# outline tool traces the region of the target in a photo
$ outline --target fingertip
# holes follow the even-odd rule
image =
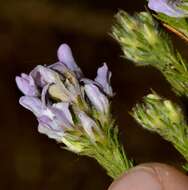
[[[119,178],[120,179],[115,180],[109,188],[108,190],[162,190],[161,184],[159,180],[156,176],[154,170],[149,167],[141,166],[137,166],[126,173]]]
[[[184,175],[184,174],[172,167],[162,164],[152,163],[154,164],[144,164],[136,167],[132,169],[123,175],[112,183],[108,190],[160,190],[188,190],[188,177]]]

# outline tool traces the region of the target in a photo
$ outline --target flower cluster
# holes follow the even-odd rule
[[[166,32],[160,28],[159,23],[154,19],[156,18],[162,21],[164,26],[173,31],[181,37],[187,40],[188,24],[187,22],[188,0],[181,1],[177,0],[169,1],[171,0],[148,0],[148,4],[149,8],[159,13],[154,15],[155,18],[148,12],[143,12],[135,13],[133,16],[124,11],[119,11],[116,16],[116,21],[112,29],[112,35],[120,45],[125,58],[135,62],[136,65],[141,66],[149,65],[158,69],[165,77],[172,87],[175,93],[180,96],[184,96],[188,97],[188,65],[177,50],[173,47],[172,42]],[[132,114],[136,121],[142,125],[146,129],[158,133],[165,139],[171,142],[174,146],[184,157],[188,162],[188,127],[181,109],[179,106],[168,100],[163,99],[154,93],[149,95],[144,98],[144,104],[137,104],[133,110]]]
[[[182,155],[188,160],[188,127],[183,113],[181,109],[178,105],[174,103],[169,100],[161,98],[161,97],[154,93],[155,94],[150,94],[145,97],[144,98],[144,103],[142,104],[137,104],[133,109],[133,110],[132,114],[136,121],[142,125],[142,127],[146,129],[157,133],[163,137],[165,139],[171,142]]]
[[[103,122],[108,117],[109,111],[109,102],[108,98],[113,95],[112,89],[110,85],[110,81],[111,73],[108,69],[107,65],[105,64],[98,69],[97,76],[94,81],[84,78],[81,69],[76,64],[69,46],[63,43],[58,50],[58,62],[49,66],[45,66],[39,65],[32,70],[28,75],[24,73],[16,77],[16,82],[19,89],[26,95],[20,98],[20,104],[34,113],[39,123],[38,128],[39,132],[43,133],[59,142],[67,143],[64,138],[68,132],[77,131],[80,136],[86,135],[95,142],[98,138],[103,136],[101,129],[95,120],[98,119]],[[92,118],[91,115],[95,112],[98,118]],[[80,149],[76,150],[74,147],[74,151],[80,151]]]
[[[178,106],[170,101],[171,100],[166,100],[162,98],[156,94],[150,94],[145,97],[144,98],[144,104],[137,104],[135,108],[133,110],[133,114],[134,118],[146,128],[152,131],[159,131],[160,133],[160,130],[165,131],[169,125],[171,128],[174,124],[178,125],[182,125],[186,126],[186,124],[182,111],[179,106]]]
[[[159,70],[163,73],[167,80],[172,86],[174,91],[179,95],[188,96],[187,84],[188,82],[188,64],[181,56],[173,47],[172,43],[168,35],[164,31],[159,28],[158,23],[151,17],[153,16],[146,12],[137,13],[133,16],[123,11],[121,11],[116,15],[117,21],[113,27],[112,32],[113,37],[119,42],[123,51],[125,58],[135,62],[139,66],[151,65]]]
[[[162,13],[169,16],[174,17],[186,17],[188,16],[188,12],[187,11],[182,9],[181,6],[187,6],[188,4],[186,2],[182,2],[182,0],[149,0],[148,5],[149,8],[157,12]]]
[[[122,48],[124,54],[126,58],[137,63],[145,65],[150,64],[157,65],[158,62],[164,63],[165,62],[169,63],[169,56],[165,55],[171,55],[172,53],[171,45],[170,41],[166,40],[167,36],[163,31],[158,31],[158,25],[149,13],[145,12],[136,13],[132,16],[127,13],[128,12],[123,11],[119,11],[116,17],[117,22],[114,25],[112,29],[112,34],[115,39],[119,42]]]
[[[20,104],[27,109],[33,112],[38,121],[38,131],[44,134],[60,143],[64,143],[66,146],[65,148],[76,153],[92,157],[96,159],[108,172],[108,174],[114,178],[119,176],[126,170],[132,166],[132,162],[127,159],[122,146],[119,143],[117,139],[118,136],[117,129],[114,125],[114,121],[111,116],[110,111],[110,105],[109,98],[113,96],[113,92],[110,83],[111,73],[105,63],[98,69],[96,78],[92,80],[85,78],[81,70],[76,64],[69,46],[63,43],[58,50],[58,62],[48,66],[37,65],[28,75],[24,73],[16,77],[16,81],[18,88],[25,94],[20,99]]]

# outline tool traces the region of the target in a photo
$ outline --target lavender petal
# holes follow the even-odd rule
[[[103,90],[107,95],[112,96],[113,96],[113,93],[111,85],[110,86],[111,73],[108,69],[108,68],[105,62],[103,65],[103,66],[98,69],[97,74],[97,78],[96,76],[95,81],[99,83],[102,86]]]
[[[109,103],[107,97],[100,91],[98,87],[92,84],[86,84],[84,88],[86,93],[86,94],[91,102],[98,111],[103,113],[107,113],[109,108]]]
[[[38,125],[38,129],[39,133],[47,135],[49,138],[54,139],[58,142],[61,142],[61,140],[64,135],[64,133],[55,131],[48,127],[49,126],[43,125],[41,123]]]
[[[54,106],[48,107],[48,111],[43,112],[43,113],[44,114],[39,117],[38,118],[39,123],[38,130],[41,133],[45,134],[50,138],[60,141],[64,135],[65,130],[67,129],[71,129],[73,124],[72,116],[71,115],[68,106],[70,106],[66,103],[58,103],[52,105]]]
[[[40,65],[39,65],[33,69],[30,74],[34,79],[36,83],[39,87],[43,87],[47,84],[57,83],[55,82],[59,81],[59,78],[58,73],[57,73],[51,69],[48,68]]]
[[[95,122],[85,113],[83,111],[79,111],[77,115],[80,120],[81,124],[88,136],[92,137],[90,138],[94,140],[95,138],[94,134],[93,133],[93,128],[97,128],[97,126]]]
[[[58,72],[61,74],[62,74],[62,77],[64,73],[67,72],[67,67],[63,64],[61,62],[57,62],[53,64],[48,66],[48,68],[49,68]]]
[[[72,118],[72,116],[69,109],[69,103],[60,102],[62,103],[53,104],[53,108],[54,107],[62,112],[64,116],[66,119],[67,122],[68,120],[69,125],[73,125],[74,124]]]
[[[38,90],[32,77],[24,73],[22,73],[20,78],[20,76],[18,76],[15,78],[16,82],[17,85],[21,92],[22,91],[25,95],[32,96],[38,96],[39,94]]]
[[[153,10],[157,12],[163,13],[169,16],[174,17],[183,17],[187,16],[186,12],[178,8],[178,5],[182,2],[179,0],[170,1],[168,0],[149,0],[148,7]]]
[[[81,70],[77,65],[72,54],[72,51],[70,47],[66,44],[62,44],[62,46],[61,44],[57,52],[58,57],[59,61],[66,65],[71,71],[75,72],[75,74],[76,74],[78,78],[82,77],[83,75]]]
[[[40,99],[36,97],[26,96],[22,96],[19,101],[20,104],[27,109],[34,113],[34,115],[38,117],[42,115],[41,114],[43,113],[43,108],[42,103]]]

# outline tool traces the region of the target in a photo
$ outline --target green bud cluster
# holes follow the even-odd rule
[[[174,50],[171,42],[167,34],[163,30],[159,29],[158,24],[152,17],[149,13],[145,12],[137,13],[133,16],[131,16],[127,13],[121,10],[116,16],[117,21],[114,25],[112,29],[112,35],[120,44],[125,57],[126,58],[134,62],[139,66],[150,65],[156,68],[161,71],[167,80],[171,85],[174,91],[179,95],[183,95],[188,97],[188,66],[186,62],[182,58],[180,54]]]
[[[137,122],[142,125],[142,127],[146,129],[157,133],[163,137],[165,139],[173,144],[176,148],[185,158],[188,162],[188,127],[183,113],[181,109],[178,105],[174,103],[169,100],[161,98],[161,97],[156,94],[150,94],[143,98],[144,99],[142,104],[138,104],[133,108],[132,115]]]
[[[134,16],[130,16],[127,12],[121,11],[116,15],[116,22],[112,29],[112,35],[120,44],[124,53],[125,57],[141,65],[146,65],[151,64],[156,65],[160,62],[164,65],[164,59],[169,62],[169,57],[167,56],[172,54],[171,42],[167,40],[163,40],[167,37],[165,33],[157,29],[158,27],[157,23],[155,22],[150,14],[146,12],[137,13],[136,12]]]

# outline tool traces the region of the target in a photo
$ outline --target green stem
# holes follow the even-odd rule
[[[133,167],[133,165],[132,161],[128,159],[124,151],[124,150],[123,146],[119,143],[118,138],[118,133],[117,128],[111,128],[110,131],[110,136],[107,137],[105,141],[106,142],[93,144],[92,151],[92,153],[86,156],[89,156],[97,160],[100,165],[107,171],[108,175],[114,179],[115,179],[120,176],[125,172],[131,168]]]

